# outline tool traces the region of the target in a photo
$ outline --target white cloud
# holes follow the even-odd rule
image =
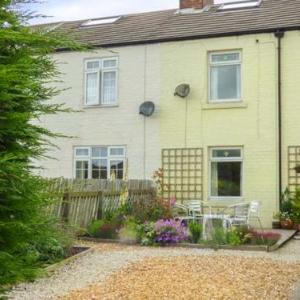
[[[103,0],[49,0],[41,4],[33,4],[29,7],[34,11],[44,15],[51,16],[51,18],[41,19],[36,19],[32,20],[32,23],[40,23],[72,20],[93,18],[132,13],[150,11],[167,9],[171,8],[175,8],[179,6],[179,0]],[[215,0],[215,3],[242,1],[240,0]]]

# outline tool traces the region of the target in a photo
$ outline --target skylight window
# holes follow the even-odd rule
[[[253,1],[246,1],[236,2],[226,3],[221,5],[218,10],[222,10],[222,11],[226,10],[230,10],[245,9],[259,7],[262,1],[263,0],[257,0]]]
[[[87,21],[80,26],[93,26],[107,24],[115,23],[116,21],[120,19],[120,17],[109,17],[111,18],[107,18],[95,19]]]

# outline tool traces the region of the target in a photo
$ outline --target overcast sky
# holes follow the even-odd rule
[[[47,0],[41,3],[26,5],[26,8],[37,13],[53,17],[44,19],[36,19],[31,22],[34,23],[40,23],[60,21],[74,20],[119,15],[138,12],[160,10],[172,8],[177,8],[179,5],[179,0]],[[226,2],[242,1],[240,0],[215,0],[215,3]]]

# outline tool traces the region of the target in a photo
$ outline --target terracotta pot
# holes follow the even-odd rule
[[[298,223],[294,223],[293,228],[294,229],[298,231],[300,231],[300,223],[296,222]]]
[[[281,228],[284,229],[293,229],[294,224],[292,220],[288,219],[284,219],[286,220],[281,220]]]
[[[281,227],[280,221],[273,221],[272,224],[272,229],[280,229]]]

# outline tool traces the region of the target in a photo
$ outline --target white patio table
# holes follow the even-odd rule
[[[225,231],[228,227],[227,217],[228,219],[229,215],[220,214],[216,214],[210,213],[212,214],[204,214],[203,217],[203,223],[202,236],[204,240],[207,240],[208,237],[206,229],[208,221],[217,220],[222,220],[222,224]]]

